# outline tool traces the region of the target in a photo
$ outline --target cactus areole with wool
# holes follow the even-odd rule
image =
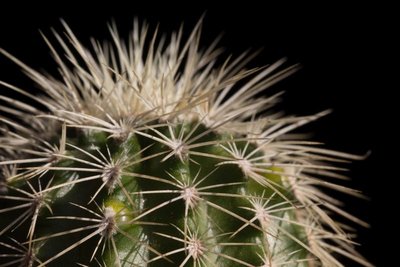
[[[322,148],[318,144],[291,134],[293,130],[324,115],[327,112],[305,117],[287,117],[267,111],[277,101],[279,94],[266,97],[264,90],[295,71],[297,66],[282,68],[283,60],[254,70],[244,68],[253,55],[245,53],[236,58],[229,58],[217,64],[218,49],[213,45],[205,49],[199,48],[200,22],[185,41],[181,30],[167,38],[147,37],[148,27],[135,24],[132,34],[126,42],[121,40],[115,28],[111,28],[112,43],[93,42],[92,49],[85,49],[65,23],[66,38],[56,33],[52,42],[45,38],[58,67],[60,75],[52,76],[34,70],[4,50],[0,50],[3,56],[17,63],[37,85],[40,94],[1,81],[2,93],[0,103],[0,266],[269,266],[343,266],[340,259],[347,258],[360,265],[371,266],[355,249],[346,222],[366,224],[343,210],[340,201],[326,194],[324,188],[358,196],[360,192],[335,184],[335,180],[344,178],[341,167],[331,163],[357,159],[359,157]]]

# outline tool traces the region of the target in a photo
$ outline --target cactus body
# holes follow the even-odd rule
[[[371,266],[354,249],[346,227],[331,218],[333,212],[357,223],[365,224],[341,209],[339,201],[328,196],[319,187],[323,187],[358,196],[357,191],[334,184],[333,179],[342,177],[339,167],[330,166],[332,162],[358,158],[351,155],[324,149],[309,141],[291,139],[287,133],[302,125],[318,118],[327,112],[305,117],[258,116],[275,102],[277,97],[256,98],[259,93],[293,72],[296,66],[280,70],[281,61],[262,69],[244,70],[248,57],[245,53],[236,60],[228,60],[220,67],[214,67],[217,52],[212,48],[203,51],[198,49],[199,31],[197,26],[186,43],[181,43],[181,32],[172,36],[169,44],[157,46],[153,37],[145,51],[146,26],[141,31],[137,25],[127,46],[112,29],[114,46],[94,44],[94,54],[84,48],[66,25],[70,45],[56,34],[56,38],[69,59],[62,58],[46,39],[59,66],[62,80],[46,76],[28,67],[6,52],[1,52],[20,65],[39,86],[43,93],[37,96],[2,81],[4,87],[36,102],[37,106],[30,106],[19,100],[3,96],[0,144],[0,266],[275,266],[342,266],[336,256],[347,257],[364,266]]]

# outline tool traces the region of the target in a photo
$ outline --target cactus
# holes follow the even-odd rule
[[[147,38],[148,26],[136,24],[127,44],[121,40],[115,28],[111,26],[112,44],[94,42],[90,51],[81,44],[67,25],[63,22],[68,42],[56,32],[55,37],[65,56],[60,55],[50,41],[44,37],[59,68],[60,78],[41,73],[29,67],[5,51],[0,52],[19,65],[40,89],[39,95],[1,81],[2,89],[11,91],[14,97],[1,95],[0,122],[0,266],[309,266],[344,266],[340,261],[344,256],[363,266],[373,266],[354,249],[352,228],[340,220],[367,225],[342,209],[340,201],[327,195],[325,188],[360,197],[360,192],[334,183],[343,177],[341,163],[361,157],[322,148],[318,144],[290,134],[293,130],[322,116],[328,111],[305,117],[286,117],[268,111],[281,95],[260,96],[264,90],[296,71],[297,66],[283,67],[283,60],[268,66],[249,70],[244,67],[253,56],[245,53],[235,59],[229,58],[217,66],[218,49],[213,44],[206,50],[199,49],[201,22],[197,25],[186,42],[182,42],[182,30],[172,35],[168,43],[157,35]]]

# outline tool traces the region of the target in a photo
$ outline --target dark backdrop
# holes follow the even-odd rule
[[[32,66],[54,72],[54,65],[38,30],[50,35],[50,26],[62,31],[59,18],[63,17],[84,43],[92,36],[101,39],[109,38],[106,24],[114,17],[123,36],[131,29],[133,16],[148,21],[154,27],[159,21],[161,30],[169,32],[178,28],[185,21],[187,33],[204,13],[205,14],[202,45],[207,45],[223,32],[223,37],[220,43],[227,51],[225,55],[232,54],[237,55],[248,48],[264,48],[259,57],[253,61],[252,66],[259,66],[287,56],[288,64],[301,63],[302,70],[277,86],[272,90],[286,90],[281,106],[289,114],[307,115],[329,108],[335,110],[332,114],[301,130],[305,132],[315,132],[314,138],[327,143],[328,147],[362,155],[371,150],[371,156],[364,161],[351,164],[350,174],[354,179],[352,186],[362,190],[370,197],[371,201],[361,201],[350,198],[346,199],[348,209],[371,224],[371,229],[360,228],[358,241],[363,244],[359,250],[378,266],[387,266],[392,254],[388,253],[387,240],[393,237],[394,229],[389,226],[393,212],[388,207],[397,197],[390,195],[388,189],[394,185],[396,173],[388,171],[396,165],[390,165],[387,154],[383,154],[383,147],[393,145],[389,140],[387,119],[390,112],[394,112],[397,108],[388,104],[388,88],[379,74],[384,67],[379,62],[383,50],[385,40],[384,32],[385,26],[379,23],[381,14],[373,7],[342,7],[294,6],[276,7],[268,4],[262,7],[249,3],[235,4],[222,8],[213,7],[167,6],[151,5],[145,8],[130,4],[113,1],[102,5],[99,1],[90,8],[65,3],[54,6],[48,4],[34,7],[23,5],[11,8],[3,8],[0,20],[0,46]],[[0,55],[0,79],[27,88],[33,85],[19,72],[19,68]]]

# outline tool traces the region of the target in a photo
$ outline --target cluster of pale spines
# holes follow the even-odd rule
[[[4,82],[0,82],[3,86],[37,103],[37,105],[29,105],[15,98],[0,96],[5,105],[0,106],[1,115],[0,157],[2,170],[0,183],[1,199],[15,200],[18,206],[0,209],[3,216],[14,210],[21,210],[21,216],[0,230],[0,236],[7,235],[25,221],[30,221],[26,242],[21,244],[12,238],[0,245],[16,252],[15,263],[44,266],[96,236],[100,236],[97,246],[91,252],[91,260],[106,241],[118,256],[113,237],[119,230],[117,224],[123,222],[134,223],[174,201],[184,201],[186,213],[195,208],[209,194],[219,195],[200,186],[205,177],[196,177],[191,183],[171,177],[180,196],[150,209],[134,218],[118,208],[118,204],[103,205],[94,211],[77,204],[70,203],[94,215],[97,219],[53,215],[50,219],[91,221],[93,231],[82,240],[67,247],[43,262],[35,256],[35,243],[85,229],[76,229],[35,238],[36,221],[42,208],[51,212],[51,203],[55,193],[59,198],[75,184],[98,179],[103,182],[91,198],[92,202],[103,188],[111,192],[117,187],[123,187],[120,180],[122,175],[152,180],[163,180],[143,174],[124,171],[128,167],[162,155],[162,162],[174,157],[183,162],[190,161],[192,155],[219,160],[218,166],[232,164],[240,168],[245,176],[273,192],[268,197],[242,194],[232,195],[225,197],[247,199],[251,205],[245,208],[254,213],[254,219],[247,220],[211,202],[206,204],[244,222],[242,226],[230,235],[234,236],[246,227],[254,227],[264,234],[260,256],[265,266],[342,266],[332,253],[348,257],[365,266],[371,266],[355,250],[348,234],[348,227],[334,221],[329,214],[336,213],[357,223],[366,224],[339,208],[341,203],[317,188],[324,187],[359,196],[359,192],[329,182],[331,178],[343,179],[341,168],[333,167],[329,163],[358,158],[347,154],[319,148],[315,142],[292,140],[287,133],[323,115],[327,112],[307,117],[283,117],[278,114],[258,117],[275,103],[278,96],[258,97],[261,92],[292,73],[297,66],[279,70],[283,61],[258,69],[245,70],[245,65],[254,57],[246,52],[235,59],[228,58],[220,67],[214,66],[219,53],[214,44],[204,51],[199,48],[200,28],[199,23],[186,42],[182,42],[182,30],[172,35],[168,43],[156,34],[147,39],[148,27],[135,23],[133,32],[127,43],[122,42],[115,29],[111,30],[113,45],[93,42],[93,53],[83,47],[66,24],[67,43],[58,33],[53,33],[66,56],[59,55],[51,43],[45,38],[59,67],[62,80],[42,74],[30,68],[3,50],[1,52],[22,67],[29,77],[38,84],[42,94],[36,95]],[[85,136],[95,132],[106,132],[109,138],[124,142],[134,135],[143,137],[165,146],[167,150],[136,160],[135,155],[124,155],[115,160],[111,153],[105,154],[95,147],[85,150],[68,142],[68,129],[75,128]],[[157,233],[166,238],[182,242],[182,249],[188,255],[182,266],[190,260],[200,266],[209,266],[215,257],[224,257],[236,264],[252,265],[216,251],[209,251],[210,244],[185,222],[180,236]],[[86,171],[56,165],[66,159],[89,165],[98,175],[76,180],[72,179],[55,185],[51,181],[42,185],[39,178],[54,170],[71,171]],[[280,235],[292,240],[308,253],[305,258],[291,257],[299,251],[279,252]],[[304,241],[279,227],[281,222],[302,227],[306,237]],[[151,247],[146,247],[156,255],[148,263],[163,259],[179,251],[160,253]],[[214,146],[223,151],[220,155],[198,152],[196,148]],[[224,139],[200,142],[203,137],[211,133],[223,134]],[[152,194],[169,192],[122,192],[133,203],[132,196],[136,194]],[[91,161],[71,156],[67,150],[79,151]],[[7,191],[17,191],[26,197],[15,199],[7,195]],[[284,200],[280,205],[270,205],[271,198],[277,196]],[[23,181],[29,186],[29,191],[20,189],[14,185]],[[296,215],[294,218],[280,215],[285,210]],[[252,244],[217,244],[221,246],[247,246]],[[194,123],[190,131],[184,131],[184,124]],[[282,185],[266,176],[278,176]],[[295,198],[289,199],[281,187],[292,194]],[[161,132],[160,128],[166,129],[170,133]],[[196,132],[202,126],[204,131]]]

